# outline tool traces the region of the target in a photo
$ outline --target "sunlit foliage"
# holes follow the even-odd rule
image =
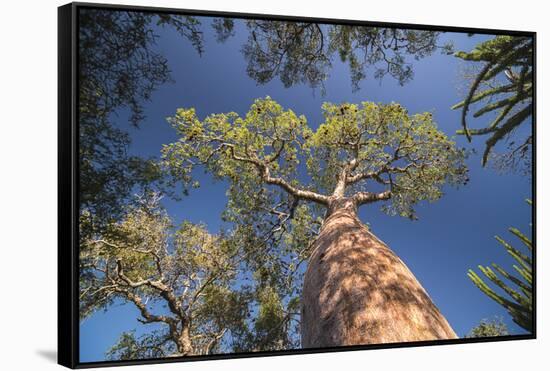
[[[233,203],[249,203],[264,190],[269,191],[273,185],[299,201],[309,201],[327,207],[333,197],[352,197],[358,205],[387,199],[384,210],[389,213],[415,218],[413,205],[422,200],[434,201],[441,197],[443,184],[461,184],[467,181],[467,170],[463,162],[466,153],[456,147],[455,143],[439,130],[429,112],[411,115],[399,103],[379,104],[364,102],[360,105],[344,103],[339,105],[327,103],[323,105],[324,121],[315,132],[308,126],[306,118],[284,109],[270,97],[254,101],[247,114],[242,117],[235,113],[213,114],[200,121],[193,109],[180,109],[169,120],[182,139],[163,148],[164,163],[175,179],[181,180],[187,185],[194,184],[192,170],[200,165],[217,177],[239,185],[239,189],[253,192],[241,192],[230,198]]]

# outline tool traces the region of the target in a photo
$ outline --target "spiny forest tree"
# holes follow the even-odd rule
[[[138,321],[151,329],[139,338],[132,332],[123,333],[117,344],[112,347],[108,354],[110,359],[134,359],[211,354],[219,352],[224,336],[232,332],[237,337],[246,326],[244,322],[250,316],[249,309],[250,294],[244,285],[237,291],[235,284],[242,257],[238,245],[230,238],[220,235],[211,235],[203,226],[185,222],[176,228],[159,203],[159,197],[153,194],[141,199],[133,207],[127,207],[123,220],[108,225],[102,235],[85,240],[81,247],[80,257],[82,273],[80,285],[80,316],[84,319],[95,311],[108,308],[114,304],[122,302],[132,304],[139,313]]]
[[[507,242],[499,236],[495,236],[496,240],[504,247],[506,251],[517,263],[513,267],[515,273],[510,273],[496,263],[492,263],[492,267],[504,278],[502,279],[491,268],[480,265],[478,267],[485,277],[497,287],[501,290],[504,295],[498,293],[474,271],[470,269],[468,272],[468,276],[481,291],[508,311],[515,323],[531,333],[533,329],[532,285],[533,275],[532,260],[531,256],[532,252],[532,243],[530,239],[516,228],[509,228],[510,233],[517,237],[527,249],[527,253],[516,248]],[[531,205],[531,200],[526,201]]]
[[[467,170],[464,164],[464,151],[438,129],[430,113],[410,115],[399,103],[323,104],[324,121],[314,132],[308,125],[305,117],[284,109],[269,97],[254,102],[245,116],[241,118],[237,113],[213,114],[200,121],[193,108],[179,109],[169,120],[180,136],[179,140],[162,148],[165,163],[174,178],[187,185],[196,184],[192,177],[198,166],[229,183],[229,202],[233,209],[263,208],[266,215],[277,215],[281,204],[284,210],[278,219],[292,222],[294,213],[317,209],[325,210],[321,227],[311,243],[298,239],[308,263],[301,295],[301,347],[315,347],[455,338],[456,335],[409,269],[389,248],[366,228],[356,216],[359,206],[384,201],[383,209],[389,214],[415,218],[414,206],[422,200],[433,201],[441,198],[444,184],[458,185],[467,182]],[[272,227],[267,223],[257,227],[270,234]],[[301,237],[309,233],[302,228]],[[302,221],[309,219],[302,214]]]
[[[358,91],[360,82],[367,77],[367,68],[374,68],[373,76],[379,80],[388,75],[394,78],[402,85],[413,78],[412,60],[417,60],[430,55],[438,49],[446,53],[452,53],[451,44],[438,45],[440,32],[375,27],[336,25],[322,25],[314,23],[250,20],[246,23],[249,34],[248,40],[241,51],[248,63],[247,70],[249,76],[261,84],[266,83],[278,77],[286,88],[299,83],[307,84],[313,88],[322,87],[333,65],[335,54],[343,62],[348,64],[350,70],[352,89]],[[225,35],[230,25],[225,26]]]
[[[485,166],[495,145],[515,132],[521,124],[529,123],[532,116],[533,76],[533,37],[496,36],[495,38],[481,43],[470,52],[457,52],[456,56],[466,61],[482,63],[483,67],[475,77],[464,100],[451,108],[456,109],[462,109],[462,130],[457,130],[458,134],[465,135],[470,142],[473,136],[488,136],[481,162]],[[532,129],[528,127],[527,134],[523,133],[518,139],[509,142],[509,152],[497,157],[497,165],[502,168],[515,169],[523,163],[524,170],[531,173]],[[486,126],[478,129],[473,129],[468,126],[468,111],[473,108],[477,110],[473,113],[473,118],[486,117],[492,117]]]
[[[203,52],[202,35],[198,27],[199,23],[195,17],[134,12],[81,8],[79,12],[79,143],[80,169],[80,209],[85,218],[94,220],[84,225],[95,230],[81,229],[81,237],[90,234],[121,215],[126,201],[131,195],[133,187],[146,185],[159,178],[155,161],[128,155],[129,136],[123,125],[113,125],[112,117],[122,109],[129,111],[129,121],[135,128],[144,117],[142,104],[149,99],[154,89],[171,80],[166,58],[155,50],[156,35],[153,27],[171,27],[192,44],[199,53]]]

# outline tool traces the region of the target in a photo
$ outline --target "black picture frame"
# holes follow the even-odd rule
[[[537,145],[536,122],[536,32],[413,24],[320,18],[214,11],[87,3],[76,2],[58,7],[58,320],[58,363],[69,368],[82,368],[211,360],[349,351],[409,347],[536,339],[537,335],[536,308],[536,278],[537,274],[536,253],[536,152]],[[533,38],[533,108],[533,149],[532,194],[533,198],[532,219],[533,267],[533,307],[534,325],[532,334],[503,336],[483,338],[465,338],[445,340],[321,348],[314,348],[278,351],[265,351],[245,353],[120,361],[81,362],[79,358],[78,249],[78,201],[79,197],[78,122],[78,10],[82,8],[87,8],[205,16],[231,17],[233,18],[307,22],[329,24],[338,24],[368,26],[482,34],[524,36]]]

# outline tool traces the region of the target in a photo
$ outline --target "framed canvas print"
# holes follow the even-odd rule
[[[444,344],[536,338],[535,293],[535,33],[530,32],[204,11],[74,3],[59,7],[59,363],[72,368]]]

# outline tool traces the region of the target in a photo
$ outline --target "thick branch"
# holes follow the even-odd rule
[[[180,337],[178,331],[178,321],[172,317],[161,315],[155,315],[150,312],[139,296],[121,287],[117,287],[115,291],[119,292],[135,305],[140,312],[142,319],[137,319],[143,324],[159,322],[165,323],[169,326],[170,338],[181,348],[179,339]],[[162,291],[161,296],[167,300],[171,311],[179,317],[183,325],[188,321],[177,308],[179,305],[174,302],[175,298],[169,291]],[[122,266],[120,260],[117,263],[118,276],[131,287],[137,287],[143,284],[148,284],[155,283],[152,281],[142,281],[139,283],[134,283],[125,276],[122,270]],[[153,285],[154,288],[157,285]]]
[[[281,178],[277,177],[271,177],[270,174],[269,168],[265,167],[263,179],[268,184],[277,185],[282,188],[296,198],[307,200],[318,203],[324,205],[328,205],[329,199],[327,196],[311,191],[303,190],[293,186],[285,180]]]
[[[139,296],[125,289],[119,287],[115,289],[115,290],[124,296],[136,306],[140,313],[143,319],[139,321],[143,323],[163,322],[171,326],[176,326],[176,321],[172,318],[162,315],[157,315],[151,314]]]
[[[157,281],[149,280],[143,280],[135,282],[130,279],[125,275],[123,269],[122,262],[119,258],[117,261],[117,274],[120,279],[130,287],[135,288],[146,285],[160,291],[160,295],[165,299],[172,313],[176,315],[182,319],[185,319],[185,317],[180,304],[176,297],[173,293],[171,289],[161,282]]]
[[[375,178],[378,174],[379,176],[380,172],[365,172],[361,173],[358,173],[352,176],[348,176],[346,180],[347,185],[348,184],[353,184],[364,179]]]
[[[301,189],[292,185],[285,180],[279,177],[272,177],[270,170],[266,163],[256,158],[245,157],[236,155],[234,145],[226,143],[223,146],[230,148],[232,159],[239,161],[254,164],[258,169],[262,178],[265,183],[279,186],[288,193],[297,198],[319,203],[323,205],[328,205],[328,197],[315,192]]]
[[[383,200],[387,200],[391,198],[391,190],[387,190],[379,193],[363,192],[359,192],[354,195],[353,198],[356,203],[357,207],[358,206],[365,204]]]

